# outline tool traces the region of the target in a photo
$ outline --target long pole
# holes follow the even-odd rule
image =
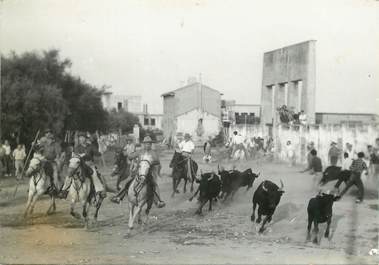
[[[22,176],[24,175],[25,169],[30,157],[32,151],[34,147],[39,136],[40,130],[38,130],[33,142],[32,143],[31,147],[29,151],[23,167],[21,175]],[[16,186],[13,196],[14,199],[15,197],[18,189],[19,181],[18,179]]]

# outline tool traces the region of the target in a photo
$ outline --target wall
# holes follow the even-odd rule
[[[316,123],[319,124],[344,124],[342,123],[349,124],[364,124],[377,123],[379,122],[378,115],[372,114],[359,114],[339,113],[316,113]]]
[[[198,109],[184,114],[177,117],[177,132],[188,133],[192,135],[193,140],[198,141],[196,140],[203,141],[209,136],[215,136],[219,133],[220,127],[220,119],[217,117],[208,113],[202,112]],[[204,134],[200,140],[196,135],[196,131],[198,124],[199,117],[203,118],[203,122]]]
[[[278,159],[285,160],[285,150],[286,142],[290,140],[296,151],[296,162],[300,164],[306,164],[306,157],[307,153],[306,146],[309,142],[313,141],[319,156],[322,160],[324,168],[328,163],[328,152],[332,141],[337,142],[340,148],[344,148],[347,142],[351,143],[356,152],[362,151],[367,153],[367,145],[374,145],[375,139],[379,137],[379,124],[374,125],[353,126],[339,125],[329,125],[311,126],[308,128],[301,126],[292,126],[278,125],[275,130],[277,136],[275,140],[275,148]],[[268,126],[264,126],[243,126],[230,128],[230,132],[236,130],[246,137],[253,137],[260,136],[267,137],[268,133]]]
[[[275,115],[276,113],[276,108],[284,104],[294,107],[295,111],[305,110],[310,123],[315,123],[315,88],[316,84],[315,59],[315,40],[305,42],[289,46],[276,50],[264,53],[263,64],[262,93],[261,94],[262,115],[261,119],[263,124],[272,123],[273,115],[272,111],[275,106]],[[274,99],[274,107],[272,102],[272,97]]]
[[[122,102],[122,108],[125,110],[129,112],[136,113],[140,113],[142,110],[141,96],[120,95],[114,94],[109,93],[102,96],[102,100],[104,108],[109,111],[113,109],[113,108],[117,109],[118,102]]]
[[[139,113],[141,114],[137,114],[139,121],[139,122],[144,129],[162,129],[162,121],[163,115],[155,114],[149,114]],[[151,119],[155,119],[155,126],[151,125]],[[148,119],[149,124],[147,125],[145,125],[145,119]]]
[[[162,129],[165,137],[168,137],[173,136],[176,132],[176,119],[175,115],[176,111],[176,101],[174,96],[167,96],[163,97],[163,110],[162,125]]]

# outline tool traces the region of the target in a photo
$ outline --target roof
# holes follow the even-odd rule
[[[346,113],[330,112],[316,112],[316,114],[320,114],[335,115],[359,115],[374,116],[379,116],[378,114],[372,113]]]
[[[279,48],[265,52],[263,53],[266,54],[278,51],[284,49],[290,48],[295,46],[304,44],[310,42],[316,42],[316,40],[309,40],[305,41],[293,44]]]
[[[210,87],[206,85],[199,83],[201,82],[194,82],[196,83],[189,84],[185,86],[179,88],[165,93],[160,96],[164,97],[169,96],[174,96],[176,91],[183,89],[185,89],[192,86],[199,85],[201,84],[202,86],[203,87],[217,92],[221,95],[223,95],[222,93],[217,90]]]

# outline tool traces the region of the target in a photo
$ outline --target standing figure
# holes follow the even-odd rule
[[[341,152],[339,148],[337,147],[337,143],[333,141],[329,150],[328,155],[330,163],[330,165],[335,166],[336,166],[338,161],[341,154]]]
[[[295,151],[293,146],[290,140],[288,140],[286,144],[286,153],[287,159],[289,162],[289,164],[291,167],[295,165],[295,159],[296,159],[295,155]]]
[[[180,151],[182,154],[187,160],[187,178],[190,182],[191,181],[193,172],[192,165],[192,154],[194,153],[195,147],[194,143],[192,142],[190,134],[186,133],[185,132],[184,139],[180,144],[179,142],[179,147]]]
[[[26,157],[25,149],[23,148],[21,144],[18,144],[16,149],[13,151],[13,155],[15,170],[15,175],[17,180],[21,180],[23,178],[22,173],[22,172],[24,165],[24,161]]]
[[[207,141],[204,144],[204,148],[203,146],[204,151],[204,155],[203,159],[206,163],[211,162],[211,137],[209,137]]]
[[[364,193],[364,188],[363,183],[361,179],[361,175],[365,170],[367,175],[367,166],[365,162],[363,160],[364,156],[364,152],[359,152],[358,155],[358,159],[354,160],[352,163],[350,167],[351,173],[350,179],[347,184],[343,191],[339,194],[338,198],[340,198],[349,190],[351,186],[356,185],[358,188],[358,196],[356,202],[356,203],[360,203],[363,201]]]

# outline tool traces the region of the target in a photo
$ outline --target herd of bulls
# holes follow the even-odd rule
[[[260,174],[255,174],[250,168],[242,172],[235,169],[231,170],[220,169],[218,166],[218,173],[214,172],[201,173],[200,178],[195,180],[199,185],[195,193],[190,199],[190,201],[199,194],[198,198],[199,206],[195,214],[201,214],[205,204],[209,202],[209,211],[212,211],[212,202],[219,200],[225,201],[228,198],[233,198],[234,194],[242,187],[247,187],[246,192],[252,187],[255,180]],[[252,222],[256,221],[257,224],[262,223],[258,233],[263,233],[266,224],[271,222],[274,213],[284,193],[284,184],[280,180],[280,187],[271,181],[265,179],[258,186],[253,195],[253,211],[251,217]],[[312,223],[314,226],[314,234],[313,243],[318,243],[318,224],[326,222],[327,226],[324,236],[329,238],[329,232],[332,216],[332,210],[333,204],[338,198],[329,192],[324,193],[320,192],[317,196],[309,200],[307,211],[308,215],[307,240],[311,240],[311,231]],[[324,183],[331,180],[324,176],[322,180]],[[258,217],[255,214],[258,205],[257,213]],[[264,218],[262,222],[262,215]]]

